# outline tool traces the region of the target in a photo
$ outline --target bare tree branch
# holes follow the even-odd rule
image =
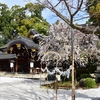
[[[54,6],[55,7],[56,7],[60,4],[61,0]]]
[[[74,21],[78,21],[86,18],[89,18],[89,16],[84,16],[86,17],[82,17],[74,20]]]
[[[47,0],[47,1],[50,6],[46,5],[44,6],[46,7],[52,11],[59,17],[64,20],[68,25],[70,22],[67,18],[66,20],[66,17],[61,14],[58,10],[56,10],[54,6]]]
[[[72,16],[71,11],[68,4],[66,0],[63,0],[65,4],[70,15],[71,16]]]
[[[64,21],[70,26],[73,28],[78,30],[86,34],[94,33],[93,32],[95,27],[93,28],[89,28],[81,26],[76,25],[72,22],[76,20],[73,18],[77,18],[74,16],[79,16],[77,15],[82,13],[80,13],[82,8],[84,8],[84,2],[86,2],[86,0],[73,0],[73,4],[74,5],[70,5],[71,2],[69,1],[71,0],[57,0],[55,6],[54,3],[51,1],[53,0],[36,0],[38,4],[39,2],[41,4],[53,12],[60,18]],[[61,5],[63,5],[64,6],[65,4],[66,9],[62,8],[64,9],[61,8],[62,7],[60,6],[60,8],[58,7],[56,6]],[[63,11],[67,10],[66,11],[68,12],[66,16],[65,13],[63,13],[59,10],[62,9]],[[95,30],[95,34],[96,34],[100,33],[100,32],[99,28],[96,32]],[[87,17],[84,17],[80,19],[86,18]],[[74,9],[72,10],[72,12],[70,8]],[[77,3],[76,6],[74,3]],[[70,18],[69,20],[69,16],[70,14]],[[62,1],[65,3],[61,4],[63,2]]]
[[[73,16],[75,16],[79,10],[80,10],[83,3],[83,0],[82,0],[80,4],[76,10],[73,14]]]

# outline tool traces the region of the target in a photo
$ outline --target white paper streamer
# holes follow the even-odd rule
[[[47,69],[47,67],[44,68],[46,69],[41,68],[41,71],[44,73]]]
[[[49,70],[47,67],[44,69],[41,68],[42,73],[43,72],[47,71],[48,74],[51,75],[55,74],[55,72],[59,73],[61,77],[61,74],[63,76],[67,76],[67,78],[69,78],[71,69],[72,69],[72,65],[69,67],[70,68],[65,71],[60,71],[59,68],[55,68],[52,72],[50,71]]]
[[[47,73],[50,75],[53,75],[55,72],[55,68],[52,72],[47,69]]]

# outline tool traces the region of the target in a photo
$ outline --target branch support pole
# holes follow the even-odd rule
[[[74,76],[75,78],[74,73],[74,36],[73,31],[75,30],[71,29],[71,36],[72,48],[72,100],[75,100],[75,79]]]

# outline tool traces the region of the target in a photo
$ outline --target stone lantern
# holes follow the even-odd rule
[[[100,66],[97,66],[97,70],[95,71],[96,81],[96,82],[100,82]]]

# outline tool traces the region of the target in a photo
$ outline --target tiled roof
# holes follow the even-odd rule
[[[38,49],[39,45],[35,43],[35,42],[28,38],[20,36],[19,36],[15,39],[10,41],[5,45],[2,47],[0,47],[1,50],[5,51],[9,50],[9,49],[12,45],[17,44],[19,43],[24,45],[29,49],[33,48]]]

